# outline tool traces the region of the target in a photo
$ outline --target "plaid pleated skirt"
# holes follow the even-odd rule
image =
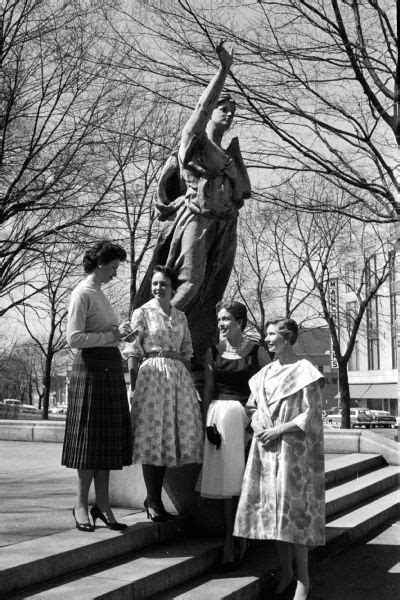
[[[122,357],[117,347],[79,349],[73,361],[64,441],[61,464],[69,468],[110,470],[119,469],[126,465],[132,464],[132,436],[128,400],[122,365]]]

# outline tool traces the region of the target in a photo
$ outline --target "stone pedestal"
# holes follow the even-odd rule
[[[223,531],[223,501],[202,499],[195,489],[201,468],[201,465],[185,465],[178,468],[167,468],[163,492],[163,502],[167,511],[191,516],[198,528],[218,533]],[[143,504],[146,497],[146,490],[143,479],[141,465],[133,465],[118,471],[111,471],[110,478],[110,495],[111,505],[145,510]]]

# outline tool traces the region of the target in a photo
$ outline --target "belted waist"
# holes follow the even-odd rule
[[[180,353],[176,351],[168,350],[161,350],[159,351],[153,351],[149,352],[144,355],[144,358],[151,358],[156,357],[169,358],[175,360],[181,360]]]
[[[222,393],[218,393],[216,400],[229,400],[238,401],[242,404],[246,404],[248,397],[246,396],[242,396],[238,394],[230,393],[224,393],[220,392]]]

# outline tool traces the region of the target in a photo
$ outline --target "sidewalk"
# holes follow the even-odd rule
[[[13,546],[23,541],[43,537],[47,536],[74,528],[71,510],[74,504],[76,479],[74,471],[60,466],[61,443],[47,443],[0,441],[0,547]],[[366,543],[355,546],[336,556],[312,564],[311,571],[313,586],[311,600],[394,600],[400,597],[400,522],[388,526]],[[132,509],[116,508],[115,513],[118,518],[136,512]]]
[[[365,543],[358,544],[331,558],[312,564],[311,569],[312,592],[310,600],[395,600],[400,598],[400,520],[392,525],[388,525],[384,530]]]
[[[71,512],[75,502],[76,490],[76,475],[74,470],[60,466],[61,459],[62,443],[23,442],[15,441],[0,441],[0,547],[4,547],[24,541],[54,534],[75,528]],[[114,512],[117,517],[136,512],[132,509],[117,508]]]

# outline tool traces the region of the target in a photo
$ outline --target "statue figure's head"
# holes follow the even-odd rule
[[[220,97],[215,108],[212,113],[211,120],[215,126],[219,126],[227,131],[230,127],[232,123],[236,109],[236,103],[232,96],[228,93],[223,93]]]

